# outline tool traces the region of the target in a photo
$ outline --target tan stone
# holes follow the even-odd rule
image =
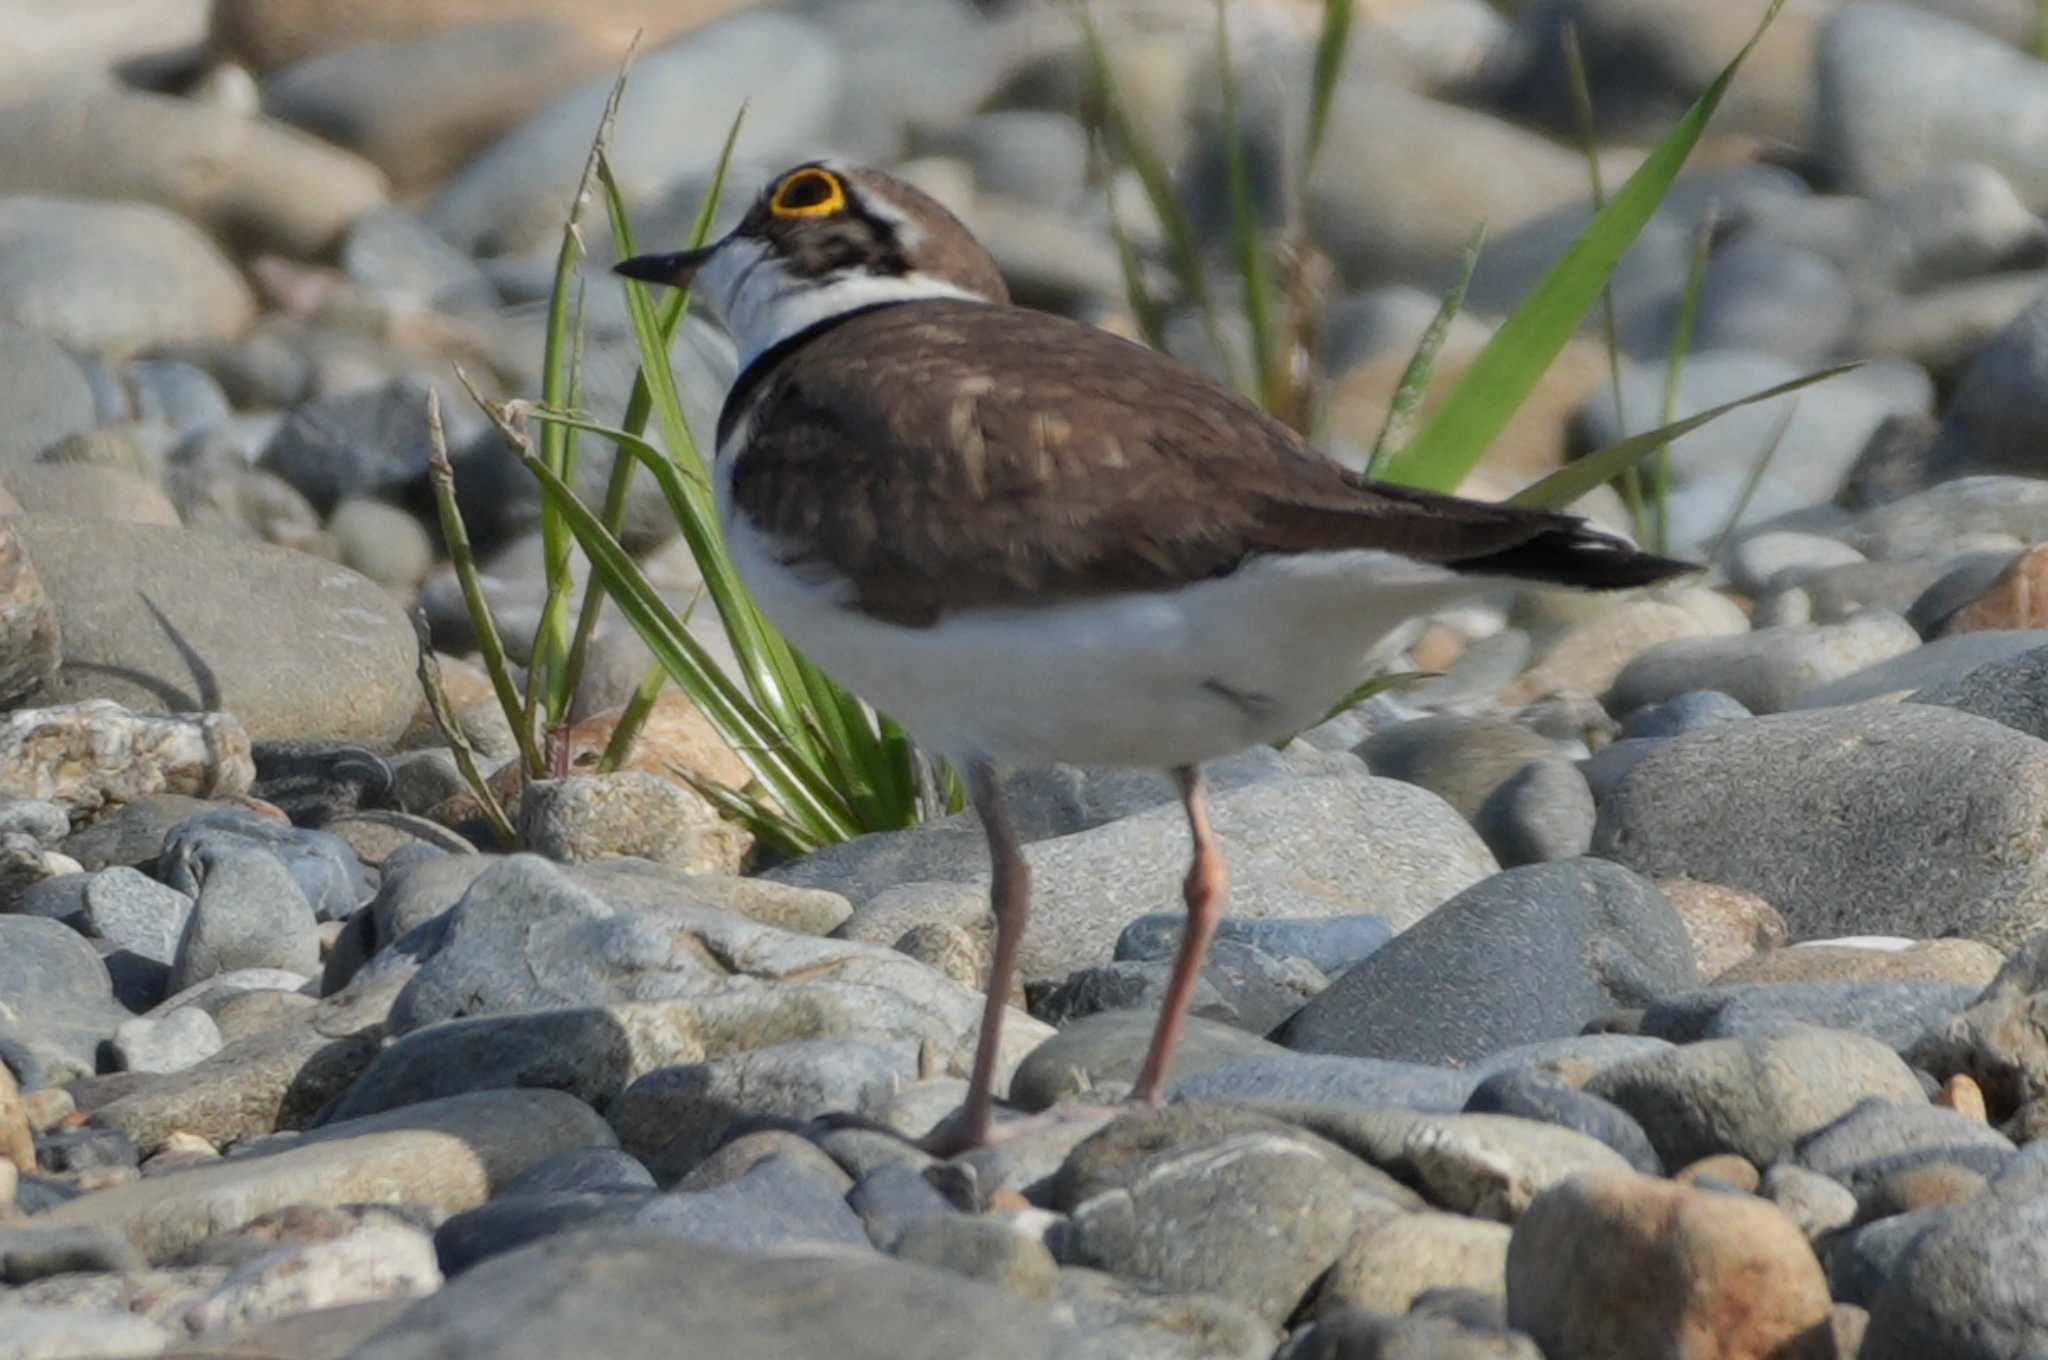
[[[2005,961],[2005,955],[1988,944],[1963,938],[1943,938],[1916,942],[1907,949],[1895,950],[1824,944],[1810,944],[1768,950],[1730,966],[1714,978],[1715,985],[1873,981],[1962,984],[1987,987]]]
[[[100,1226],[126,1235],[151,1261],[169,1261],[202,1240],[294,1204],[408,1203],[454,1213],[486,1201],[492,1190],[546,1156],[575,1148],[614,1142],[607,1124],[583,1102],[557,1091],[496,1090],[432,1100],[382,1114],[323,1126],[282,1152],[225,1161],[123,1186],[65,1203],[38,1217],[43,1226]]]
[[[1627,1171],[1601,1171],[1574,1177],[1540,1196],[1515,1226],[1507,1261],[1508,1320],[1550,1354],[1592,1360],[1822,1360],[1831,1356],[1832,1307],[1825,1275],[1807,1242],[1791,1218],[1765,1200],[1708,1192]]]
[[[654,703],[621,768],[674,778],[677,767],[695,776],[737,789],[752,779],[751,771],[698,708],[682,692],[668,688]],[[584,773],[595,767],[617,727],[624,708],[616,708],[587,717],[569,729],[569,772]]]
[[[227,713],[157,716],[136,714],[109,700],[93,700],[45,708],[15,710],[0,725],[0,797],[44,799],[58,804],[77,817],[164,791],[211,798],[246,792],[255,777],[250,740],[238,719]]]
[[[35,1172],[38,1165],[29,1119],[20,1090],[11,1070],[4,1063],[0,1063],[0,1159],[21,1170]]]
[[[1935,1098],[1935,1104],[1951,1109],[1980,1123],[1989,1123],[1987,1106],[1982,1088],[1970,1075],[1958,1073],[1948,1078]]]
[[[1714,978],[1763,952],[1785,945],[1790,932],[1782,916],[1762,897],[1735,887],[1686,879],[1658,879],[1655,884],[1675,906],[1686,928],[1701,978]]]
[[[476,23],[548,15],[571,21],[591,39],[622,53],[636,31],[643,33],[642,50],[745,4],[745,0],[539,0],[215,0],[210,41],[216,50],[263,73],[317,54],[375,41],[411,38]]]
[[[932,968],[959,984],[976,991],[985,991],[993,957],[993,921],[977,926],[929,921],[913,926],[893,943],[894,949]],[[1021,979],[1012,974],[1009,1005],[1021,1009],[1026,1006]]]
[[[1503,1224],[1442,1212],[1402,1213],[1389,1204],[1377,1220],[1360,1230],[1323,1280],[1312,1309],[1319,1315],[1347,1305],[1396,1316],[1406,1313],[1415,1297],[1434,1288],[1463,1288],[1498,1297],[1506,1291],[1506,1266],[1511,1230]]]
[[[1953,615],[1943,629],[1944,635],[1991,630],[2048,628],[2048,545],[2031,549],[2019,555],[1981,595]]]
[[[1630,661],[1650,647],[1673,640],[1703,637],[1732,630],[1717,627],[1698,610],[1650,598],[1608,599],[1598,602],[1604,606],[1568,630],[1531,668],[1501,691],[1499,701],[1507,707],[1528,703],[1546,694],[1562,691],[1596,694],[1605,693]]]

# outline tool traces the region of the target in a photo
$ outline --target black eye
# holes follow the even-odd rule
[[[808,168],[794,173],[782,182],[770,203],[770,211],[777,216],[823,216],[843,208],[845,201],[843,189],[837,177],[822,169]]]

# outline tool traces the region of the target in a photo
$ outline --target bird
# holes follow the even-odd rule
[[[1003,772],[1059,764],[1138,767],[1171,775],[1192,840],[1183,931],[1131,1101],[1158,1104],[1225,897],[1227,869],[1210,822],[1202,764],[1309,728],[1361,681],[1410,619],[1518,581],[1612,590],[1650,585],[1692,570],[1574,517],[1369,481],[1206,374],[1098,326],[1012,303],[996,261],[952,212],[905,180],[875,168],[823,158],[773,176],[729,233],[695,250],[629,257],[613,267],[626,278],[693,290],[722,319],[736,346],[738,371],[720,412],[712,477],[720,528],[741,579],[765,616],[810,660],[961,771],[989,848],[995,940],[966,1101],[925,1143],[948,1154],[996,1140],[995,1093],[1000,1031],[1029,910],[1030,872],[1003,790]]]

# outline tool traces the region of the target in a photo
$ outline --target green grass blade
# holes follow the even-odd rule
[[[1355,687],[1329,708],[1321,721],[1326,722],[1339,716],[1378,694],[1411,687],[1431,679],[1440,678],[1443,672],[1429,671],[1411,671],[1407,672],[1388,672],[1372,677]]]
[[[1217,0],[1215,8],[1218,76],[1220,82],[1231,248],[1238,275],[1251,348],[1253,395],[1267,412],[1286,418],[1289,400],[1275,342],[1265,244],[1253,205],[1236,76],[1229,41],[1226,0]]]
[[[821,843],[857,834],[859,826],[835,790],[794,751],[774,721],[728,679],[664,601],[613,536],[539,458],[527,452],[523,459],[542,485],[544,494],[558,503],[565,522],[583,548],[594,572],[601,572],[608,592],[673,678],[707,716],[791,818],[816,832]]]
[[[522,697],[511,677],[502,640],[493,613],[483,593],[473,550],[455,496],[453,468],[449,458],[437,392],[430,387],[427,394],[427,421],[429,441],[429,478],[445,542],[497,701],[511,727],[525,771],[531,777],[543,777],[547,771],[530,724],[524,721],[526,711]]]
[[[1697,413],[1691,417],[1624,439],[1572,462],[1507,498],[1510,504],[1542,509],[1562,509],[1663,446],[1734,410],[1791,393],[1860,367],[1859,363],[1849,363],[1817,371]]]
[[[1587,169],[1591,198],[1596,211],[1606,206],[1606,191],[1599,159],[1593,96],[1575,23],[1566,22],[1561,36],[1566,63],[1567,83],[1581,140],[1582,155]],[[1617,428],[1625,432],[1629,427],[1622,384],[1618,327],[1611,280],[1603,283],[1600,294],[1602,334]],[[1619,489],[1638,541],[1646,541],[1651,525],[1637,466],[1631,464],[1619,478]]]
[[[613,134],[638,41],[628,49],[608,95],[562,230],[548,304],[542,367],[542,402],[557,408],[571,407],[581,347],[579,264],[585,254],[581,224],[604,152]],[[529,662],[528,707],[543,706],[551,729],[567,711],[567,696],[562,692],[560,668],[572,648],[567,615],[567,584],[569,540],[560,519],[544,504],[541,511],[544,571],[549,588]],[[538,453],[551,470],[565,481],[574,481],[575,432],[557,427],[543,429]]]
[[[1734,535],[1756,492],[1774,459],[1785,435],[1797,412],[1798,404],[1795,399],[1784,411],[1748,473],[1727,518],[1708,551],[1707,560],[1711,562],[1718,559]]]
[[[644,375],[648,377],[654,414],[659,421],[672,459],[689,467],[693,475],[680,483],[680,501],[672,501],[680,529],[696,562],[754,696],[789,739],[808,743],[801,712],[801,680],[787,645],[765,624],[739,579],[719,532],[706,463],[689,429],[649,289],[638,281],[622,278]],[[600,159],[599,178],[616,219],[625,220],[624,202],[606,160]]]
[[[602,774],[614,772],[623,765],[669,679],[668,668],[657,662],[646,671],[623,707],[620,717],[598,760],[595,772]]]
[[[1335,89],[1349,41],[1354,11],[1353,0],[1325,0],[1314,60],[1309,116],[1302,179],[1303,187],[1309,182],[1322,147],[1334,99]]]
[[[1716,211],[1711,203],[1704,212],[1693,246],[1673,333],[1662,394],[1660,422],[1669,425],[1675,416],[1683,364],[1689,352],[1716,220]],[[1671,455],[1668,443],[1657,448],[1650,463],[1650,502],[1652,509],[1652,536],[1648,542],[1652,551],[1663,553],[1669,550],[1669,500],[1672,472]]]
[[[1588,228],[1500,328],[1411,446],[1398,455],[1388,471],[1393,480],[1437,490],[1453,490],[1475,466],[1579,326],[1580,321],[1677,176],[1738,71],[1765,29],[1761,27],[1654,151],[1596,215]],[[1762,24],[1768,27],[1785,1],[1773,0]]]
[[[1433,367],[1459,311],[1485,242],[1486,228],[1482,221],[1470,235],[1461,257],[1459,272],[1417,345],[1397,385],[1365,469],[1367,477],[1382,478],[1396,454],[1405,446],[1427,393]]]

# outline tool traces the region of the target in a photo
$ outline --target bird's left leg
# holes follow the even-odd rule
[[[1227,880],[1226,866],[1208,821],[1206,788],[1198,765],[1175,768],[1172,775],[1179,787],[1193,842],[1193,856],[1184,885],[1187,920],[1149,1049],[1132,1094],[1132,1100],[1153,1104],[1159,1103],[1175,1049],[1220,916]]]

